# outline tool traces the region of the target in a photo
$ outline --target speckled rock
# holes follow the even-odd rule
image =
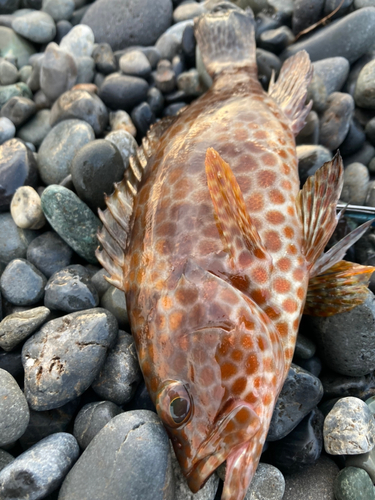
[[[60,491],[59,500],[90,500],[94,497],[104,500],[122,500],[126,494],[129,498],[142,498],[142,500],[174,500],[174,483],[168,437],[160,420],[154,413],[144,410],[139,410],[120,414],[115,417],[95,436],[65,480]],[[143,481],[144,477],[152,477],[152,488],[149,481]],[[101,466],[104,460],[106,467]]]
[[[122,110],[114,111],[109,113],[109,119],[111,131],[124,130],[129,133],[135,138],[137,131],[132,121],[130,115],[126,111]]]
[[[22,258],[26,256],[27,247],[37,235],[36,231],[19,229],[14,222],[10,213],[0,213],[0,232],[1,236],[0,247],[0,263],[7,264],[14,259],[18,258]]]
[[[321,19],[323,11],[325,0],[297,0],[294,2],[294,6],[292,18],[292,30],[295,35],[309,27],[314,24]]]
[[[115,72],[117,68],[117,64],[112,49],[108,43],[103,43],[99,44],[95,44],[92,54],[92,57],[95,63],[97,71],[105,75]]]
[[[0,471],[7,465],[13,461],[14,459],[14,457],[9,453],[4,450],[0,449]]]
[[[71,434],[63,433],[58,433],[50,436],[39,442],[32,448],[19,456],[0,472],[0,495],[3,500],[11,500],[15,498],[18,500],[36,500],[44,497],[51,492],[57,489],[72,466],[77,459],[79,454],[79,447],[77,441]]]
[[[36,191],[30,186],[22,186],[16,190],[11,202],[10,209],[13,219],[18,227],[25,229],[39,229],[43,227],[46,221],[41,208],[41,202],[40,197]]]
[[[36,331],[45,321],[51,312],[46,307],[40,306],[42,307],[33,308],[28,310],[16,312],[5,317],[0,323],[0,347],[6,351],[10,351],[16,347],[20,343],[26,339]]]
[[[353,467],[345,467],[337,476],[334,484],[335,500],[361,500],[359,499],[368,500],[375,500],[375,490],[370,477],[364,470]]]
[[[118,322],[120,328],[127,329],[129,321],[127,312],[125,299],[125,295],[122,291],[115,287],[111,285],[108,289],[104,294],[101,299],[100,305],[111,312],[116,318]]]
[[[11,374],[0,368],[0,447],[16,441],[24,433],[29,421],[29,409],[24,395],[16,381]],[[0,496],[1,494],[1,478],[0,480]]]
[[[49,122],[51,113],[49,109],[43,109],[38,111],[32,118],[17,131],[17,136],[24,141],[34,144],[34,146],[39,147],[44,139],[50,131],[51,127]]]
[[[113,343],[118,331],[117,322],[111,313],[100,308],[77,312],[48,322],[24,344],[22,352],[22,360],[25,371],[25,394],[31,408],[38,411],[58,408],[82,394],[91,384],[105,360],[108,348]]]
[[[328,97],[326,105],[327,106],[321,118],[320,125],[320,143],[324,146],[331,150],[338,148],[345,138],[348,132],[354,109],[354,103],[353,99],[349,94],[338,92],[334,92]]]
[[[76,81],[77,75],[77,66],[73,56],[62,49],[56,44],[56,43],[52,42],[47,46],[41,63],[40,74],[40,88],[49,99],[53,101],[66,91],[73,87]]]
[[[43,298],[45,285],[47,280],[43,274],[38,269],[25,259],[13,259],[7,266],[1,276],[0,281],[0,290],[4,297],[11,303],[18,306],[27,306],[36,304]]]
[[[33,264],[48,278],[53,274],[69,265],[73,252],[73,251],[55,232],[47,231],[33,240],[27,248],[27,259]]]
[[[121,408],[115,404],[109,401],[101,401],[86,404],[79,412],[74,422],[74,428],[73,433],[82,449],[85,450],[92,440],[111,419],[123,412]]]

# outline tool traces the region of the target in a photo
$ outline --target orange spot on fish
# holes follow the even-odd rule
[[[244,424],[248,423],[249,419],[249,412],[247,408],[241,408],[237,413],[235,417],[236,421],[240,424],[244,425]]]
[[[245,363],[245,370],[247,375],[250,375],[255,374],[259,367],[259,363],[256,354],[250,354],[247,358],[246,362]]]
[[[222,356],[224,357],[229,351],[232,347],[233,341],[231,337],[229,336],[225,336],[227,337],[224,337],[221,343],[218,348],[218,353]]]
[[[282,188],[286,190],[290,190],[292,189],[292,185],[290,181],[289,180],[285,180],[283,182],[282,180],[281,186],[284,187]]]
[[[238,396],[242,394],[245,389],[247,385],[247,381],[246,377],[238,377],[234,382],[231,387],[231,392],[232,390],[233,394]]]
[[[262,164],[263,164],[270,167],[275,167],[277,162],[276,160],[276,156],[274,154],[266,153],[261,156],[261,160]]]
[[[288,334],[289,328],[287,323],[285,322],[281,322],[276,325],[276,328],[279,334],[282,338],[285,338]]]
[[[303,269],[299,268],[298,268],[294,270],[293,274],[293,278],[297,281],[302,282],[304,278],[304,273]]]
[[[179,311],[174,311],[176,312],[172,312],[169,316],[169,327],[173,330],[174,330],[178,329],[181,325],[183,321],[184,317],[184,313],[183,313]]]
[[[266,131],[262,130],[257,130],[254,134],[254,138],[258,140],[264,140],[268,138],[268,133]]]
[[[288,206],[287,209],[288,215],[292,216],[293,218],[295,215],[295,210],[293,206]]]
[[[258,182],[259,186],[263,188],[267,188],[273,185],[276,179],[276,173],[270,170],[263,170],[259,172],[258,177]]]
[[[290,226],[286,226],[283,231],[286,238],[291,239],[294,237],[294,230]]]
[[[276,309],[270,306],[263,311],[268,315],[268,317],[272,320],[273,320],[277,319],[280,315],[280,311],[276,310]]]
[[[253,392],[251,392],[245,396],[245,402],[250,403],[248,404],[253,404],[257,403],[258,400],[257,396],[255,396]]]
[[[257,342],[258,346],[261,351],[264,351],[266,348],[266,346],[263,338],[262,337],[258,337]]]
[[[265,245],[267,249],[273,252],[276,252],[280,250],[282,245],[280,238],[277,232],[275,231],[268,231],[265,235]]]
[[[251,274],[251,278],[256,282],[260,284],[262,284],[266,282],[268,277],[268,273],[267,272],[263,267],[259,266],[252,270]]]
[[[166,296],[161,299],[161,303],[163,308],[168,310],[173,306],[173,302],[171,298]]]
[[[253,348],[253,342],[249,335],[242,335],[240,342],[243,347],[247,350],[249,350]]]
[[[293,313],[297,311],[298,306],[296,301],[290,298],[287,298],[282,304],[283,309],[287,312],[289,313]]]
[[[233,361],[240,362],[243,358],[243,352],[239,349],[234,349],[231,354],[231,359],[232,357]]]
[[[291,262],[289,258],[285,257],[279,259],[276,263],[277,268],[285,272],[289,270],[291,266]]]
[[[305,295],[305,292],[303,288],[301,287],[299,287],[297,291],[297,297],[301,300],[303,300]]]
[[[264,396],[263,400],[263,404],[266,406],[269,406],[273,401],[273,395],[269,393],[268,393]]]
[[[284,174],[288,175],[288,173],[289,175],[291,170],[290,167],[287,163],[283,163],[283,170]]]
[[[289,246],[288,244],[288,250],[287,250],[289,254],[293,255],[297,254],[298,251],[295,245],[294,244],[290,244]]]
[[[290,282],[286,279],[282,278],[276,278],[273,283],[273,287],[276,292],[279,293],[288,293],[290,290],[291,286]]]
[[[285,221],[285,217],[280,211],[272,210],[273,211],[269,211],[266,215],[267,221],[272,224],[280,224],[284,222]]]
[[[256,192],[250,198],[247,203],[247,207],[249,211],[253,212],[257,212],[263,209],[264,205],[264,199],[262,193]]]
[[[284,196],[279,190],[275,189],[273,190],[271,190],[269,194],[270,200],[272,203],[277,204],[281,204],[285,202],[285,198]]]
[[[226,362],[222,364],[221,369],[221,374],[223,379],[226,380],[232,377],[237,373],[237,369],[235,365],[234,364],[229,362]]]
[[[293,357],[294,349],[290,347],[291,348],[287,348],[284,350],[284,354],[286,358],[291,359]]]

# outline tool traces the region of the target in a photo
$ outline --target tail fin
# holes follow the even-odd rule
[[[245,11],[228,2],[222,2],[213,8],[210,12],[199,17],[195,22],[195,32],[197,40],[202,56],[204,64],[210,76],[214,77],[218,74],[227,69],[243,68],[247,67],[255,72],[256,66],[255,25],[254,17],[250,9]]]

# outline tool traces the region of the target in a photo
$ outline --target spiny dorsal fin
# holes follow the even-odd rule
[[[291,129],[296,136],[306,123],[306,118],[310,111],[312,106],[312,101],[305,105],[307,93],[307,88],[311,80],[313,73],[313,68],[308,53],[303,50],[286,60],[283,64],[277,82],[274,82],[274,73],[272,74],[268,94],[277,102],[279,106],[291,121]]]
[[[115,185],[115,190],[113,194],[105,197],[107,208],[104,212],[99,210],[99,216],[104,226],[98,233],[97,237],[103,248],[96,250],[97,259],[110,275],[110,278],[106,278],[111,284],[124,291],[128,272],[126,258],[127,249],[129,244],[129,236],[131,229],[131,218],[133,210],[134,198],[136,196],[139,184],[143,179],[148,160],[159,146],[161,137],[169,126],[176,121],[177,117],[167,117],[153,125],[137,150],[136,155],[130,158],[129,167],[126,171],[123,180]]]
[[[307,261],[311,268],[315,263],[322,253],[337,224],[336,207],[342,188],[343,182],[343,169],[342,158],[338,152],[331,161],[324,163],[322,167],[312,176],[308,178],[297,198],[297,207],[300,213],[303,227],[303,240],[302,251],[305,256]]]

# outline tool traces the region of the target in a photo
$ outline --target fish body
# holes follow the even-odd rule
[[[272,83],[270,94],[265,93],[257,79],[255,59],[254,24],[250,14],[228,5],[200,18],[196,27],[198,40],[206,65],[214,81],[209,91],[184,110],[151,146],[145,143],[138,162],[145,171],[142,178],[135,164],[133,170],[138,180],[137,191],[129,195],[129,181],[120,186],[108,202],[108,214],[100,214],[106,228],[99,238],[105,248],[98,258],[112,275],[114,284],[125,291],[129,319],[146,385],[170,436],[178,459],[192,491],[198,491],[213,471],[226,459],[227,465],[222,500],[242,500],[256,469],[267,434],[274,406],[290,366],[300,319],[305,305],[309,281],[325,245],[336,224],[335,208],[342,184],[342,167],[337,157],[300,193],[294,136],[302,126],[310,107],[304,105],[307,86],[311,77],[311,65],[306,53],[298,54],[283,66],[278,83]],[[228,47],[233,48],[233,38],[237,52],[226,54]],[[315,274],[327,270],[322,262]],[[131,216],[125,217],[126,206],[131,207]],[[303,215],[308,206],[312,215]],[[320,216],[320,229],[315,226]]]

